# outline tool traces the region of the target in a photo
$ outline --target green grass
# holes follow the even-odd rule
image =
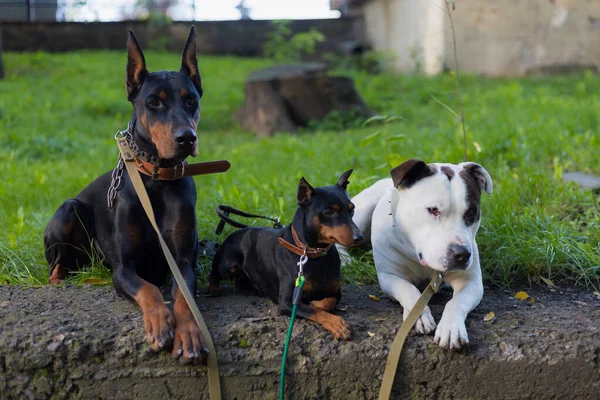
[[[596,286],[600,278],[600,206],[598,197],[560,180],[563,171],[577,170],[600,174],[600,78],[591,74],[541,79],[486,79],[467,75],[462,78],[470,160],[481,163],[494,178],[494,194],[482,198],[483,222],[478,238],[486,280],[504,284],[542,277]],[[315,132],[296,135],[280,134],[262,141],[241,130],[234,117],[243,100],[243,81],[252,70],[270,64],[267,60],[199,56],[205,88],[200,125],[200,160],[229,159],[233,165],[229,173],[196,178],[199,197],[197,208],[200,238],[222,239],[213,234],[217,219],[213,209],[221,202],[254,212],[280,216],[288,222],[295,211],[295,189],[301,175],[314,185],[330,185],[347,168],[355,168],[349,189],[353,195],[387,174],[390,167],[414,156],[429,161],[462,162],[461,129],[452,115],[432,99],[431,94],[457,110],[454,77],[450,74],[433,77],[377,75],[349,72],[367,103],[380,114],[404,117],[389,125],[361,127],[360,122],[337,117],[313,126]],[[7,77],[0,85],[0,283],[23,284],[45,284],[47,268],[43,254],[42,235],[46,223],[65,198],[73,197],[95,177],[114,167],[118,153],[113,137],[116,130],[125,128],[132,108],[125,98],[124,77],[126,57],[124,52],[82,52],[66,54],[4,54]],[[344,271],[347,282],[372,283],[376,281],[371,256],[367,253]],[[146,59],[151,70],[177,68],[181,60],[175,54],[146,52]],[[73,278],[74,283],[90,277],[107,277],[107,272],[98,267]],[[361,147],[360,141],[381,129],[388,131]],[[201,271],[207,271],[211,260],[201,259]]]

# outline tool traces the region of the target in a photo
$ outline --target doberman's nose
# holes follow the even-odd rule
[[[462,245],[454,244],[449,245],[449,254],[453,261],[453,263],[456,268],[465,268],[471,256],[470,250],[466,247]]]
[[[353,236],[353,238],[354,244],[358,245],[358,244],[362,243],[362,242],[364,238],[362,234],[360,233],[359,233]]]
[[[189,128],[185,129],[178,130],[175,134],[174,137],[175,142],[180,145],[189,145],[194,144],[197,138],[195,131]]]

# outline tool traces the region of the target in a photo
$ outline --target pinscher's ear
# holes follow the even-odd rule
[[[299,206],[303,206],[309,203],[314,193],[314,188],[306,181],[304,177],[302,177],[299,182],[297,196],[297,201]]]
[[[350,182],[348,179],[352,173],[354,171],[351,169],[342,174],[339,179],[336,185],[346,190],[348,185]]]

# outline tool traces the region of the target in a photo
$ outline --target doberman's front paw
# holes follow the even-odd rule
[[[349,324],[342,318],[332,314],[329,314],[327,318],[322,321],[323,327],[333,334],[336,339],[340,339],[349,340],[351,337],[351,330]]]
[[[149,343],[154,351],[161,351],[168,348],[172,343],[175,321],[172,312],[165,306],[155,308],[151,311],[147,311],[143,316],[147,342]]]
[[[199,329],[194,320],[186,320],[182,321],[178,321],[175,332],[175,336],[173,350],[172,352],[173,358],[178,359],[182,365],[186,365],[192,363],[206,364],[209,351],[205,344]]]

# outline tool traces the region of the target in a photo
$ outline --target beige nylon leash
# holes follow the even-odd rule
[[[383,377],[378,399],[381,400],[386,400],[390,398],[391,392],[403,346],[408,335],[433,295],[438,291],[443,279],[443,274],[436,271],[434,276],[417,301],[404,322],[402,324],[390,348]],[[398,189],[393,189],[391,195],[390,204],[391,210],[390,215],[395,219],[394,212],[398,206],[399,196]],[[395,228],[396,220],[392,221],[392,227]]]
[[[399,360],[404,343],[409,333],[413,327],[431,298],[438,290],[443,279],[443,275],[437,272],[427,287],[423,292],[405,320],[402,324],[391,346],[389,354],[387,359],[386,366],[378,398],[380,400],[386,400],[390,398],[391,392],[395,377]]]
[[[172,273],[193,315],[209,351],[207,364],[210,396],[211,400],[221,400],[221,389],[216,350],[207,326],[198,308],[193,295],[188,288],[182,275],[168,247],[161,234],[156,222],[152,206],[143,182],[134,163],[134,155],[125,137],[117,137],[120,152],[133,186],[148,217],[159,238],[160,244]]]

